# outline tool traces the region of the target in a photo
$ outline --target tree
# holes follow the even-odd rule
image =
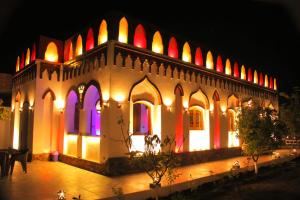
[[[282,136],[287,133],[288,130],[286,124],[277,117],[275,111],[268,108],[263,108],[254,104],[252,104],[246,107],[242,107],[238,114],[237,119],[238,136],[243,143],[242,148],[245,155],[251,156],[254,163],[255,170],[255,174],[258,174],[258,168],[257,163],[260,156],[268,150],[274,149],[281,145],[282,141]]]

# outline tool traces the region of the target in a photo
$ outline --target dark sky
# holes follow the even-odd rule
[[[0,36],[1,52],[0,57],[1,61],[0,72],[14,73],[16,57],[23,51],[30,46],[36,37],[41,34],[59,39],[65,39],[97,20],[104,14],[112,10],[120,11],[159,27],[163,30],[176,34],[202,45],[206,49],[211,49],[215,55],[220,52],[224,60],[228,57],[248,67],[254,68],[279,78],[279,87],[280,91],[287,90],[299,77],[298,73],[300,54],[300,6],[297,0],[231,1],[233,2],[215,1],[209,1],[210,3],[203,1],[191,1],[185,0],[180,2],[174,1],[127,1],[123,0],[97,1],[84,0],[81,4],[76,1],[57,1],[3,0],[0,3]]]

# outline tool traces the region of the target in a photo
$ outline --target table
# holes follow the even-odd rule
[[[0,157],[1,173],[1,177],[8,176],[9,169],[10,165],[10,160],[11,156],[18,152],[18,150],[9,148],[10,149],[0,149]]]

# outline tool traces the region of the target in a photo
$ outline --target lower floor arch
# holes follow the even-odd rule
[[[210,145],[209,116],[209,110],[207,110],[199,106],[193,106],[189,108],[189,151],[195,151],[206,150],[210,149]]]

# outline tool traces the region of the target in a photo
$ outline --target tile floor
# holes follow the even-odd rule
[[[28,173],[24,174],[21,169],[21,166],[18,162],[15,166],[15,169],[13,175],[0,179],[0,200],[15,200],[24,199],[28,200],[35,199],[57,199],[57,192],[63,189],[66,193],[66,198],[71,199],[75,196],[81,195],[81,199],[103,199],[113,197],[112,187],[122,187],[123,191],[129,197],[126,199],[141,199],[141,196],[152,196],[154,192],[149,190],[149,184],[152,180],[144,173],[140,173],[116,177],[108,177],[81,169],[59,162],[33,161],[35,162],[28,163]],[[186,184],[198,181],[197,185],[202,181],[207,181],[210,177],[214,177],[219,174],[228,172],[231,169],[233,162],[238,160],[240,162],[241,168],[245,168],[247,161],[246,157],[236,157],[234,158],[198,164],[179,168],[178,171],[181,175],[176,181],[175,185],[179,186],[185,184],[185,187],[189,187]],[[275,161],[271,156],[264,156],[259,159],[260,164],[264,164]],[[281,159],[276,161],[289,159],[288,155],[290,151],[286,150],[280,150]],[[166,181],[164,181],[163,186],[167,185]]]

